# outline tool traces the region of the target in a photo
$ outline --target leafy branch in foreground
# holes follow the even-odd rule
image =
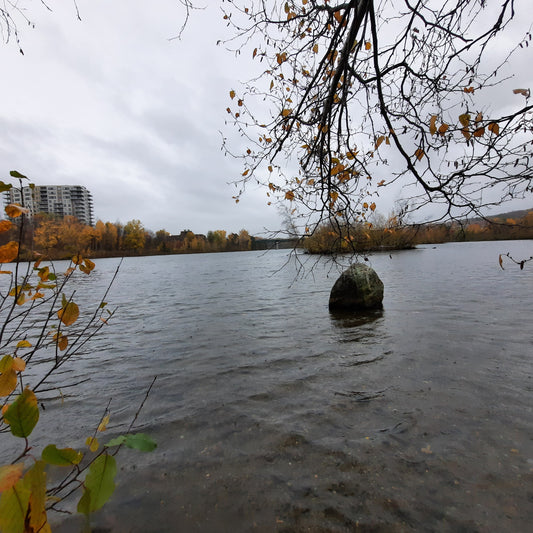
[[[148,435],[132,433],[132,428],[155,382],[151,384],[125,435],[116,437],[101,447],[97,436],[106,430],[110,418],[108,405],[93,435],[87,438],[85,449],[62,448],[53,443],[45,444],[30,440],[47,400],[45,393],[56,390],[63,398],[62,389],[75,387],[85,380],[63,383],[63,366],[89,348],[89,341],[107,325],[115,312],[108,310],[106,299],[110,288],[118,273],[118,266],[110,283],[93,311],[85,312],[76,301],[78,276],[89,276],[95,267],[94,261],[76,254],[64,272],[58,271],[41,256],[34,263],[23,263],[20,259],[23,246],[24,225],[27,212],[23,205],[9,204],[5,209],[7,215],[18,223],[19,240],[0,246],[1,277],[0,284],[0,439],[7,444],[3,449],[13,451],[8,463],[0,466],[0,531],[7,533],[36,532],[50,532],[47,511],[60,510],[60,505],[78,491],[82,491],[77,507],[78,512],[88,515],[102,507],[112,494],[115,487],[116,463],[115,456],[122,445],[142,451],[152,451],[156,445]],[[52,486],[48,486],[47,475],[51,467],[65,471]],[[10,231],[14,223],[4,219],[0,224],[0,232]],[[11,176],[22,181],[28,178],[13,170]],[[10,187],[2,182],[1,188]],[[14,436],[16,441],[6,441]]]
[[[233,36],[224,43],[237,54],[248,52],[259,67],[259,75],[244,84],[241,90],[231,89],[227,111],[234,129],[241,133],[237,152],[226,141],[227,152],[243,159],[242,175],[235,182],[240,188],[237,199],[251,181],[263,185],[270,201],[287,202],[303,234],[309,234],[325,220],[344,228],[366,220],[386,190],[400,199],[405,216],[412,212],[434,221],[482,214],[483,208],[528,195],[533,191],[530,157],[533,127],[529,88],[520,87],[525,72],[517,71],[511,86],[508,68],[510,58],[529,47],[532,37],[530,31],[516,32],[512,24],[529,15],[530,3],[518,0],[503,0],[497,4],[483,0],[389,0],[381,3],[373,0],[289,0],[266,2],[262,0],[226,0],[223,14]]]

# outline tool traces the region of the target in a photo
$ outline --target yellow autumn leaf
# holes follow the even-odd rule
[[[382,180],[376,185],[379,187],[384,186],[386,181],[387,180],[382,179],[384,180]]]
[[[420,148],[416,150],[414,155],[415,155],[418,161],[420,161],[423,157],[425,154],[425,152],[421,149]]]
[[[102,432],[106,431],[108,423],[109,423],[110,417],[111,416],[108,415],[104,416],[97,429],[97,431]]]
[[[294,200],[295,196],[293,191],[287,191],[285,194],[285,199],[292,201]]]
[[[330,199],[331,197],[331,202],[334,204],[338,198],[339,195],[337,191],[332,191],[329,193]]]
[[[79,315],[79,309],[78,305],[73,302],[69,302],[56,313],[58,317],[65,326],[72,325],[78,319]]]
[[[281,112],[281,116],[284,117],[285,117],[289,116],[292,112],[292,110],[290,109],[283,109]]]
[[[0,247],[0,263],[9,263],[13,261],[17,258],[19,249],[18,243],[14,241],[11,241],[6,244]]]
[[[9,355],[5,355],[0,361],[0,396],[7,396],[11,394],[15,389],[17,385],[17,376],[15,371],[13,368],[13,358]]]
[[[471,116],[467,113],[466,113],[459,115],[459,120],[462,126],[466,128],[469,124]]]
[[[97,439],[93,437],[88,437],[86,440],[86,446],[88,446],[90,451],[92,452],[96,452],[97,451],[99,447],[99,443]]]
[[[371,49],[371,45],[370,41],[366,41],[365,44],[365,50],[367,50],[367,51]]]
[[[319,50],[318,44],[315,44],[312,49],[315,54],[317,54]]]
[[[20,204],[16,203],[10,203],[5,207],[5,211],[7,215],[11,218],[16,218],[22,215],[23,214],[27,214],[29,213],[29,209],[22,207]]]
[[[72,257],[72,263],[76,264],[74,265],[78,265],[82,264],[83,260],[83,258],[80,254],[76,254],[76,255]]]
[[[230,90],[229,94],[231,99],[234,99],[236,95],[236,94],[234,90]]]
[[[22,340],[18,342],[16,348],[27,348],[32,346],[32,345],[29,341],[25,340]]]
[[[376,204],[373,202],[370,206],[371,211],[375,211],[376,207]]]
[[[79,270],[89,275],[95,267],[95,263],[89,259],[85,258],[82,265],[79,265]]]

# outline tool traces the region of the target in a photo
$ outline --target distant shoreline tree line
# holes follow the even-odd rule
[[[347,226],[345,225],[323,224],[310,235],[304,238],[302,246],[309,254],[361,253],[383,250],[413,249],[417,244],[435,244],[449,242],[505,240],[533,239],[533,209],[519,217],[500,216],[468,221],[455,221],[416,225],[402,223],[401,218],[392,214],[388,219],[378,214],[372,222]]]
[[[236,233],[228,233],[223,230],[210,231],[205,235],[186,230],[174,236],[162,228],[155,232],[145,229],[140,220],[134,219],[126,223],[97,221],[95,226],[85,225],[72,216],[59,217],[47,214],[38,214],[25,224],[24,229],[28,257],[35,251],[51,259],[65,259],[78,252],[91,257],[99,257],[226,252],[273,248],[279,243],[286,248],[297,246],[312,254],[359,253],[383,250],[409,249],[419,244],[434,244],[446,242],[533,239],[533,209],[520,217],[501,216],[471,221],[457,221],[416,225],[403,223],[400,216],[392,215],[387,218],[378,214],[369,222],[348,226],[323,224],[311,234],[300,239],[263,239],[250,236],[245,228]],[[19,228],[14,224],[10,231],[0,235],[0,246],[15,238]]]
[[[237,251],[251,250],[254,239],[244,228],[238,233],[228,233],[223,230],[208,231],[207,235],[196,234],[189,230],[185,230],[175,236],[163,229],[153,232],[144,228],[140,220],[135,219],[123,224],[119,222],[105,222],[98,220],[94,226],[83,224],[74,216],[59,217],[42,213],[25,222],[24,229],[24,241],[27,245],[27,254],[30,258],[32,251],[40,253],[51,259],[70,258],[73,254],[80,253],[92,257],[103,257],[168,254]],[[15,223],[11,230],[1,235],[0,245],[15,239],[19,228]]]

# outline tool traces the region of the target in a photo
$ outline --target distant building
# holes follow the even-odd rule
[[[30,210],[30,216],[32,217],[38,213],[47,213],[62,217],[70,215],[75,217],[84,224],[93,226],[93,202],[91,193],[85,187],[77,185],[42,185],[31,188],[27,185],[21,189],[12,188],[4,193],[4,200],[6,205],[9,203],[19,203]]]

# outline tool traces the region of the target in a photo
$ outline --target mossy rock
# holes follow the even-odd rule
[[[331,291],[329,301],[329,309],[333,311],[352,311],[382,308],[384,288],[383,283],[375,271],[366,264],[356,263],[343,272],[334,285]]]

